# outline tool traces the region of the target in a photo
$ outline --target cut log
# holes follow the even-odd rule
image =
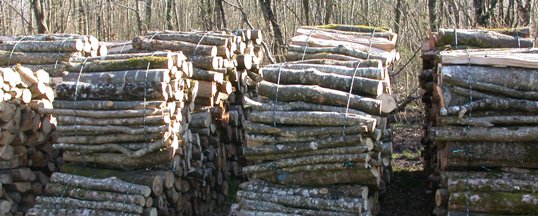
[[[352,201],[350,198],[349,200],[343,199],[335,200],[316,198],[311,198],[299,196],[287,195],[268,194],[251,192],[245,191],[238,191],[237,196],[239,199],[243,199],[258,200],[282,204],[288,206],[301,208],[334,211],[346,212],[355,213],[361,213],[364,206],[365,201],[360,199]]]
[[[64,185],[68,185],[81,188],[92,190],[100,190],[116,192],[121,193],[126,193],[136,195],[141,195],[145,197],[149,196],[151,192],[151,188],[143,185],[138,185],[126,182],[118,179],[114,177],[102,179],[93,178],[78,176],[64,173],[54,172],[49,180],[53,183],[58,183]]]
[[[278,74],[279,68],[284,69],[301,70],[314,69],[324,73],[351,76],[367,78],[379,80],[384,80],[386,74],[385,69],[381,68],[377,68],[363,67],[355,68],[343,66],[326,65],[314,64],[283,64],[282,66],[279,64],[272,64],[274,65],[269,65],[265,68],[263,70],[264,73],[273,73]]]
[[[455,125],[481,127],[507,126],[513,126],[534,125],[538,125],[538,116],[497,116],[475,117],[470,118],[468,117],[460,118],[456,116],[448,116],[446,117],[440,117],[439,122],[440,126]]]
[[[54,108],[61,109],[89,110],[122,110],[152,108],[163,108],[170,105],[163,101],[145,101],[147,102],[141,101],[68,101],[54,100]]]
[[[361,59],[377,59],[382,61],[385,66],[391,63],[395,60],[395,55],[388,56],[382,55],[356,50],[347,46],[339,45],[335,47],[327,48],[310,47],[306,47],[290,45],[288,48],[289,51],[312,54],[321,53],[329,53],[340,54],[349,56]]]
[[[292,62],[287,62],[290,64],[313,64],[326,65],[343,66],[351,68],[379,68],[379,69],[383,68],[382,63],[381,61],[373,59],[369,60],[358,60],[354,61],[350,60],[339,60],[325,59],[321,58],[323,59],[312,59],[296,61]]]
[[[448,179],[448,191],[451,193],[465,191],[469,189],[476,192],[497,192],[520,193],[535,193],[538,189],[538,183],[534,181],[523,180],[513,179],[492,178],[488,179],[480,178],[479,179],[473,178],[467,179]]]
[[[63,100],[72,100],[76,98],[79,100],[122,100],[126,101],[133,100],[141,100],[145,98],[149,100],[168,100],[171,96],[171,87],[167,84],[158,82],[115,84],[97,83],[93,84],[87,83],[64,82],[56,87],[56,98]],[[78,94],[74,95],[76,91]]]
[[[538,68],[538,58],[536,55],[535,50],[521,49],[512,49],[508,51],[504,49],[499,50],[489,50],[485,51],[481,50],[472,51],[462,50],[441,52],[441,63],[444,65],[454,64],[465,65],[471,64],[472,65],[480,65],[496,67],[506,67],[527,68],[531,68],[535,69]]]
[[[344,92],[324,88],[317,86],[289,85],[278,85],[270,82],[262,81],[258,87],[259,94],[275,99],[277,96],[279,101],[291,102],[294,101],[301,101],[326,105],[336,105],[345,106],[349,105],[349,108],[356,109],[374,115],[381,115],[382,111],[382,106],[381,101],[355,95],[350,95]]]
[[[263,76],[266,81],[275,83],[280,82],[280,84],[293,84],[314,85],[318,85],[322,87],[353,93],[358,95],[375,96],[377,97],[383,93],[383,86],[382,81],[364,78],[358,76],[354,78],[347,76],[324,73],[314,69],[297,70],[283,69],[268,70],[267,68],[263,70]]]
[[[0,44],[0,50],[8,51],[23,52],[79,52],[83,50],[84,43],[79,39],[71,39],[73,40],[55,41],[2,41]]]
[[[300,143],[286,144],[279,144],[260,146],[255,147],[250,144],[244,150],[244,155],[259,155],[272,154],[285,153],[300,152],[320,149],[336,147],[347,146],[359,144],[372,145],[370,140],[364,139],[359,135],[355,135],[353,136],[340,136],[316,139],[318,141],[313,141]]]
[[[109,118],[112,116],[116,118],[123,118],[142,117],[159,115],[163,115],[164,110],[153,108],[137,110],[127,110],[107,111],[101,110],[97,111],[89,110],[62,109],[47,109],[43,108],[38,110],[39,114],[43,114],[61,116],[75,116],[80,117],[103,118]]]
[[[66,53],[44,52],[21,52],[1,51],[0,49],[0,66],[7,66],[17,64],[33,64],[37,65],[46,64],[55,64],[61,61],[69,61],[73,57],[80,54],[76,53]]]
[[[534,77],[538,70],[525,68],[513,67],[496,67],[478,66],[474,65],[470,66],[464,65],[443,65],[440,69],[444,77],[449,76],[455,79],[467,79],[472,74],[472,81],[492,84],[498,86],[524,91],[538,91],[538,84]],[[505,78],[510,76],[510,79]]]
[[[139,157],[132,157],[126,156],[122,154],[102,153],[89,155],[79,155],[75,153],[71,152],[66,152],[63,154],[63,158],[65,161],[93,163],[95,164],[106,165],[111,168],[128,169],[139,168],[147,168],[167,163],[172,159],[173,154],[173,150],[171,148],[165,150],[153,152],[143,156]]]
[[[350,162],[354,163],[367,162],[370,160],[370,156],[368,153],[358,154],[347,154],[343,154],[335,155],[322,155],[306,156],[294,158],[282,159],[266,163],[262,163],[254,165],[250,165],[243,168],[243,173],[248,174],[270,171],[274,169],[279,169],[287,167],[301,166],[318,163],[327,163]]]
[[[245,96],[244,106],[253,110],[260,111],[316,111],[335,112],[353,114],[361,115],[370,117],[378,119],[376,116],[372,116],[364,112],[349,108],[349,109],[344,107],[338,106],[321,105],[319,104],[307,103],[300,101],[289,102],[281,103],[274,103],[273,101],[269,101],[261,103],[253,100]]]
[[[181,32],[159,33],[155,34],[150,32],[151,37],[156,40],[177,41],[189,42],[189,43],[206,45],[223,46],[228,46],[230,41],[228,38],[218,37],[213,36],[209,34],[206,35],[202,34],[185,33]]]
[[[447,189],[443,188],[439,188],[441,189],[437,189],[435,195],[435,200],[436,206],[440,207],[444,207],[448,206],[448,202],[449,196]]]
[[[324,59],[342,61],[358,61],[363,59],[340,54],[324,53],[314,53],[312,54],[308,53],[304,53],[304,51],[294,51],[288,50],[286,57],[287,61],[296,61],[307,60],[320,59]]]
[[[217,55],[217,47],[215,46],[199,45],[192,43],[177,41],[152,40],[141,37],[137,37],[133,39],[133,47],[137,49],[144,50],[148,50],[157,51],[164,50],[181,51],[190,56],[197,55],[207,55],[213,57]]]
[[[288,215],[301,215],[324,216],[353,216],[358,214],[336,211],[328,211],[318,210],[299,208],[288,207],[284,205],[271,202],[256,200],[240,199],[239,203],[241,210],[237,215],[252,216],[256,215],[259,216],[266,213],[270,216],[281,214]]]
[[[194,68],[193,74],[191,78],[196,80],[200,80],[213,82],[222,83],[224,80],[224,74],[219,72],[208,70],[206,70],[198,68]]]
[[[77,72],[69,74],[63,77],[63,82],[77,82],[77,79],[79,82],[94,83],[98,82],[100,83],[119,84],[123,84],[131,82],[141,83],[142,82],[170,82],[171,70],[165,69],[151,69],[147,70],[135,70],[113,71],[102,72],[84,73],[80,74]]]
[[[89,215],[112,216],[137,216],[141,214],[122,212],[124,211],[112,211],[96,209],[80,208],[59,208],[56,206],[44,206],[39,204],[29,209],[26,215],[33,216],[58,216],[81,215]]]
[[[431,137],[430,138],[434,141],[459,141],[472,142],[470,141],[479,142],[528,142],[535,141],[538,137],[538,128],[532,127],[505,127],[483,128],[476,128],[474,127],[469,129],[465,127],[444,127],[442,128],[432,128],[430,132]]]
[[[165,125],[171,122],[170,116],[166,115],[164,116],[150,116],[134,118],[113,118],[109,119],[91,118],[80,117],[70,116],[58,116],[58,121],[59,125],[65,126],[70,125],[89,125],[96,126],[119,125],[117,126],[126,125]]]
[[[130,204],[126,204],[118,202],[111,201],[107,201],[101,202],[81,200],[69,198],[53,197],[47,197],[39,196],[35,199],[37,203],[43,205],[50,205],[48,206],[61,205],[67,207],[76,208],[80,208],[99,209],[117,211],[131,213],[141,214],[143,211],[143,207]]]
[[[474,81],[476,80],[462,79],[456,78],[451,76],[443,75],[443,82],[448,83],[446,84],[451,84],[462,87],[471,88],[474,90],[481,91],[488,93],[505,97],[511,97],[509,98],[519,99],[538,100],[538,91],[526,91],[516,90],[511,88],[489,83]]]
[[[343,40],[335,39],[339,36],[334,35],[335,37],[331,38],[327,37],[323,38],[315,36],[314,37],[307,35],[297,35],[293,37],[292,36],[290,45],[295,46],[306,46],[314,48],[324,48],[340,46],[344,46],[352,50],[366,52],[371,55],[382,56],[388,59],[393,58],[395,54],[394,43],[390,44],[389,40],[378,38],[373,38],[365,39],[360,43]]]
[[[437,46],[442,47],[446,45],[451,45],[468,46],[482,48],[533,48],[533,40],[529,38],[516,37],[503,34],[492,31],[484,30],[460,29],[444,29],[442,28],[438,30],[438,35]],[[457,41],[454,40],[457,38]]]
[[[534,193],[516,193],[494,192],[485,193],[477,192],[470,192],[469,197],[471,199],[467,198],[467,192],[456,192],[450,194],[449,203],[449,211],[466,211],[468,207],[470,211],[494,214],[533,214],[538,212],[538,199]],[[466,204],[470,201],[470,205]]]
[[[458,116],[463,117],[469,110],[476,111],[483,111],[498,110],[500,111],[505,110],[518,111],[532,113],[536,113],[538,109],[538,101],[521,100],[509,99],[484,99],[458,106],[445,107],[440,109],[440,114],[444,116],[458,114]]]
[[[364,145],[360,145],[358,146],[340,147],[332,148],[316,149],[310,150],[306,150],[295,152],[296,151],[285,152],[282,150],[283,153],[275,153],[259,154],[259,152],[254,152],[257,154],[251,154],[251,150],[259,150],[256,148],[252,148],[244,149],[243,152],[244,156],[249,160],[273,160],[289,158],[294,158],[307,156],[322,155],[328,155],[351,154],[360,154],[365,153],[372,150],[368,146]],[[298,148],[296,147],[294,150]]]
[[[89,136],[62,136],[58,138],[57,143],[83,144],[87,144],[89,145],[93,144],[97,144],[125,142],[147,142],[151,140],[165,137],[169,137],[169,135],[164,135],[161,133],[157,133],[155,134],[139,134],[135,135],[123,134],[105,135]]]
[[[336,197],[368,198],[368,187],[364,186],[339,185],[331,187],[302,187],[304,186],[279,185],[259,180],[254,180],[242,183],[238,186],[243,190],[253,192],[262,193],[281,194],[285,194],[317,198],[325,198],[330,199]]]
[[[470,167],[474,168],[487,167],[509,167],[532,168],[538,168],[538,161],[533,152],[538,151],[538,147],[534,143],[506,142],[495,141],[489,142],[472,142],[470,143],[463,141],[463,143],[457,142],[447,142],[443,150],[441,150],[444,157],[440,159],[440,167],[444,169],[449,169]]]
[[[366,126],[368,131],[374,131],[376,124],[376,120],[372,118],[354,114],[346,114],[334,112],[301,111],[278,111],[274,112],[268,111],[252,111],[249,116],[251,122],[270,124],[274,123],[278,124],[295,125],[304,125],[327,126],[348,126],[361,125]]]
[[[60,184],[55,183],[51,183],[46,185],[45,190],[48,195],[55,196],[66,196],[71,197],[77,199],[102,202],[105,201],[114,201],[127,204],[132,204],[141,206],[145,206],[146,199],[142,195],[126,194],[114,192],[101,191],[91,190],[80,188],[72,187]]]
[[[59,132],[97,132],[105,134],[114,133],[118,133],[135,135],[140,134],[147,133],[152,134],[160,132],[163,132],[171,130],[170,126],[139,126],[135,127],[117,126],[108,125],[106,126],[101,126],[79,125],[71,125],[69,126],[57,126],[56,129]]]
[[[149,68],[150,69],[163,69],[163,68],[171,70],[175,66],[174,62],[172,58],[153,56],[147,56],[143,57],[140,57],[124,59],[106,60],[85,61],[79,62],[70,62],[68,67],[69,71],[77,73],[84,72],[92,72],[113,71],[117,71],[132,70],[141,69],[145,70]]]

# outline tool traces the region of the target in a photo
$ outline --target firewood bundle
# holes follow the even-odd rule
[[[0,66],[8,66],[20,64],[34,70],[44,70],[50,73],[51,76],[57,77],[61,76],[62,72],[69,70],[69,62],[74,58],[88,56],[92,57],[99,56],[107,56],[107,46],[99,44],[98,40],[94,36],[71,34],[39,34],[41,35],[18,36],[14,37],[10,36],[0,36]]]
[[[371,59],[351,55],[350,53],[327,52],[320,56],[313,54],[306,60],[269,65],[261,69],[261,74],[264,80],[258,84],[259,98],[246,99],[246,107],[251,109],[245,126],[247,130],[247,145],[242,152],[250,164],[242,169],[250,178],[263,180],[243,184],[266,184],[295,193],[293,198],[284,196],[277,190],[267,189],[259,190],[244,186],[238,194],[239,209],[238,215],[247,215],[256,210],[268,215],[279,213],[306,215],[376,214],[378,208],[377,198],[379,190],[384,188],[390,179],[390,166],[392,146],[386,115],[396,108],[395,100],[390,96],[390,82],[386,63],[393,62],[396,54],[389,60]],[[368,53],[368,49],[361,50],[362,43],[370,44],[380,38],[370,36],[361,41],[361,32],[345,31],[344,25],[341,30],[316,28],[309,38],[321,38],[325,50],[343,46],[335,39],[326,39],[346,34],[350,42],[342,42],[354,52]],[[306,43],[298,43],[305,30],[313,27],[300,28],[291,43],[311,45],[310,40]],[[348,188],[371,188],[362,193],[354,194],[341,194]],[[311,47],[301,46],[300,52],[308,54]],[[291,47],[287,58],[303,59],[301,57],[295,58]],[[251,204],[259,201],[266,202],[262,207]],[[313,192],[309,195],[302,194],[301,190]],[[320,206],[312,204],[320,202],[328,206]],[[383,40],[390,44],[388,39]],[[332,185],[341,185],[333,188]]]
[[[44,216],[45,215],[110,215],[149,215],[154,216],[158,215],[156,208],[151,208],[151,203],[155,201],[149,196],[152,192],[151,188],[147,186],[128,182],[116,177],[102,178],[93,178],[56,172],[51,177],[45,188],[45,195],[36,197],[36,205],[29,209],[26,215]],[[133,178],[143,178],[144,176],[133,176]]]
[[[465,215],[467,211],[478,214],[513,215],[536,213],[538,204],[536,190],[536,171],[538,167],[538,161],[534,153],[537,149],[533,143],[537,139],[536,102],[538,98],[535,94],[537,90],[533,77],[538,75],[538,51],[534,49],[474,49],[470,50],[457,50],[425,53],[425,70],[421,76],[421,84],[425,93],[423,99],[426,104],[425,136],[423,140],[425,146],[425,165],[432,173],[429,178],[433,187],[437,188],[434,215]],[[528,41],[524,38],[519,38],[504,34],[503,38],[510,38],[514,41]],[[455,30],[459,32],[476,32],[471,30]],[[497,33],[488,32],[487,35],[496,35]],[[438,56],[438,61],[434,60],[433,55]],[[487,39],[476,40],[486,43]],[[477,31],[480,35],[484,31]]]
[[[48,175],[57,169],[55,161],[58,152],[52,149],[51,143],[55,138],[56,119],[50,115],[38,113],[38,109],[51,107],[54,99],[54,93],[49,86],[49,77],[47,72],[41,70],[35,71],[19,65],[9,68],[0,68],[0,115],[1,127],[0,138],[0,215],[13,214],[22,214],[29,208],[34,205],[35,197],[41,194],[44,186],[48,180]]]

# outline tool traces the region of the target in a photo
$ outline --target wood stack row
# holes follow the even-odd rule
[[[45,188],[45,195],[36,197],[36,205],[29,209],[26,215],[44,216],[48,215],[52,216],[63,215],[150,215],[154,216],[158,215],[156,208],[147,207],[149,203],[153,202],[150,196],[152,192],[150,187],[143,185],[130,183],[114,177],[106,178],[97,178],[83,177],[59,172],[55,172],[51,177]]]
[[[538,98],[534,77],[538,75],[538,50],[518,47],[532,47],[532,40],[491,31],[458,29],[458,50],[442,51],[429,49],[430,45],[425,44],[424,57],[424,71],[421,77],[421,84],[425,92],[423,97],[426,107],[425,136],[422,140],[425,145],[425,167],[432,172],[429,177],[432,187],[437,188],[434,215],[466,215],[468,211],[472,214],[497,215],[509,215],[532,214],[537,213],[538,197],[536,183],[538,164],[534,142],[538,137],[536,109]],[[440,29],[437,38],[426,42],[439,45],[456,43],[449,43],[450,38],[454,39],[454,30]],[[496,48],[516,47],[513,49],[467,49],[471,47],[487,47]]]
[[[191,204],[188,208],[197,215],[205,215],[209,211],[213,211],[217,205],[223,204],[228,193],[228,185],[232,177],[242,179],[241,168],[243,162],[241,150],[246,140],[244,125],[246,114],[243,108],[245,96],[256,95],[256,83],[261,81],[259,68],[263,56],[259,46],[262,40],[261,30],[237,30],[228,32],[176,32],[172,31],[158,32],[152,32],[145,36],[135,38],[132,44],[133,50],[125,50],[129,52],[134,52],[164,50],[181,50],[193,64],[192,80],[196,80],[199,84],[192,121],[189,126],[192,132],[194,141],[190,147],[193,152],[192,159],[187,160],[191,168],[183,178],[203,193],[191,194]],[[205,193],[210,192],[209,197]]]
[[[56,87],[57,100],[54,104],[54,109],[40,109],[40,113],[52,114],[58,118],[58,140],[52,147],[63,151],[60,164],[68,163],[62,166],[62,171],[78,176],[97,177],[101,178],[116,177],[128,182],[148,186],[152,195],[147,199],[146,207],[155,207],[158,214],[170,214],[180,208],[178,190],[187,187],[183,185],[179,176],[189,171],[190,166],[181,166],[175,160],[187,159],[192,153],[189,147],[193,137],[188,129],[195,98],[198,91],[198,83],[188,79],[192,74],[192,66],[181,52],[156,52],[110,55],[103,57],[92,57],[77,59],[79,65],[66,73]],[[86,171],[91,166],[99,169]],[[184,192],[195,193],[187,188]],[[174,199],[168,198],[173,195]]]
[[[54,77],[58,77],[62,76],[62,72],[67,71],[73,66],[70,63],[74,58],[87,56],[92,57],[107,55],[107,46],[99,44],[98,40],[93,36],[70,34],[39,34],[41,35],[18,36],[0,36],[0,66],[10,66],[20,64],[33,70],[44,70]]]
[[[53,107],[54,93],[49,86],[49,76],[47,72],[41,70],[35,71],[19,65],[9,68],[0,68],[0,168],[0,215],[23,215],[26,210],[34,205],[35,197],[41,194],[51,172],[57,170],[55,159],[59,153],[52,149],[51,144],[57,135],[55,131],[56,125],[56,119],[50,115],[37,113],[39,108]]]
[[[366,33],[366,28],[352,28],[348,26],[336,26],[332,29],[322,26],[300,28],[290,47],[298,45],[297,51],[290,49],[287,57],[293,60],[304,58],[293,53],[305,53],[305,60],[295,61],[272,65],[262,68],[263,81],[258,84],[258,92],[261,97],[246,100],[247,107],[251,109],[245,126],[247,130],[247,145],[243,150],[244,155],[250,164],[242,169],[252,179],[261,179],[243,184],[238,194],[238,206],[234,213],[238,215],[271,215],[278,214],[321,215],[375,215],[379,209],[377,199],[379,190],[384,188],[390,177],[392,143],[385,139],[390,139],[386,115],[396,108],[396,103],[390,95],[390,80],[388,76],[388,63],[395,61],[396,53],[386,59],[368,59],[370,43],[385,44],[388,53],[394,53],[393,33],[387,31],[381,32],[392,36],[388,38],[378,37],[371,31]],[[336,52],[344,46],[349,47],[350,52]],[[307,43],[309,47],[300,46]],[[316,42],[310,44],[310,39]],[[304,33],[305,28],[310,30]],[[309,37],[303,38],[306,33]]]

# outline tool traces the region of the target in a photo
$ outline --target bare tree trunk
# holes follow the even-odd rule
[[[172,15],[172,8],[174,8],[174,0],[169,0],[167,1],[166,10],[166,15],[167,29],[169,30],[173,30]]]
[[[137,21],[137,29],[139,34],[142,34],[142,21],[141,17],[139,1],[136,1],[135,4],[136,5],[135,12],[136,17]]]
[[[309,6],[309,0],[304,0],[302,1],[303,5],[304,15],[305,17],[306,25],[310,25],[309,16],[310,11]]]
[[[271,6],[271,0],[259,0],[264,17],[265,21],[269,23],[270,23],[273,30],[274,36],[276,43],[274,47],[274,51],[277,55],[278,54],[282,53],[282,48],[284,45],[284,39],[281,28],[276,19]]]
[[[428,7],[429,15],[430,29],[431,31],[435,31],[437,28],[436,19],[437,21],[436,12],[436,5],[437,1],[435,0],[428,0]]]
[[[33,7],[35,18],[36,16],[36,21],[37,25],[38,33],[43,34],[48,33],[49,30],[45,19],[45,11],[43,3],[43,0],[32,0],[31,2]]]
[[[401,0],[397,0],[397,4],[395,10],[395,21],[394,28],[396,33],[399,33],[400,27],[401,13],[402,8],[402,4]]]
[[[145,0],[145,17],[146,27],[146,31],[150,31],[148,30],[152,29],[151,22],[152,24],[152,0]]]
[[[215,0],[216,12],[217,28],[220,29],[226,29],[227,27],[225,16],[225,14],[222,0]]]
[[[334,8],[335,4],[334,4],[333,0],[327,0],[327,4],[326,11],[325,22],[323,23],[328,24],[330,24],[331,16],[332,16],[334,12]]]

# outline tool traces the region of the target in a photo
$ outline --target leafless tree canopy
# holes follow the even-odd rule
[[[399,49],[402,59],[393,72],[398,74],[393,77],[397,94],[405,95],[412,94],[417,85],[416,78],[421,66],[417,53],[423,40],[429,31],[442,27],[453,27],[464,28],[469,27],[508,28],[520,26],[531,26],[536,33],[537,11],[537,0],[392,0],[220,0],[0,0],[0,35],[18,35],[44,33],[76,33],[93,35],[104,41],[127,40],[151,30],[210,30],[248,28],[257,28],[263,30],[265,41],[279,60],[285,49],[288,40],[300,25],[320,25],[332,23],[379,26],[388,27],[399,33]]]

